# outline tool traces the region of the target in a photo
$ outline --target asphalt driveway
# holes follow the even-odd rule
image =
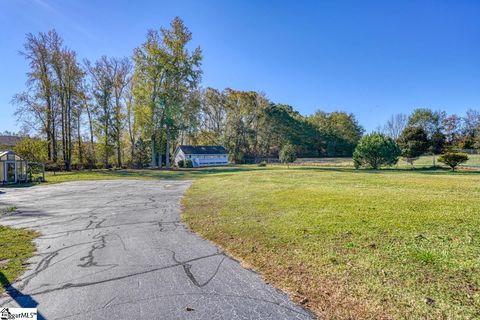
[[[180,198],[190,183],[183,181],[156,181],[113,180],[75,182],[15,189],[1,189],[0,202],[5,205],[15,205],[18,209],[17,213],[0,218],[0,224],[36,229],[42,234],[37,240],[38,254],[30,261],[29,270],[0,297],[0,306],[16,306],[37,307],[44,319],[311,319],[312,315],[290,301],[287,296],[267,284],[255,273],[241,267],[239,263],[228,257],[213,245],[191,232],[179,222]]]

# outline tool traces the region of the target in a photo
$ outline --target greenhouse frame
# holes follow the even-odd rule
[[[27,167],[28,163],[12,151],[0,151],[0,184],[6,184],[23,182],[27,182]]]

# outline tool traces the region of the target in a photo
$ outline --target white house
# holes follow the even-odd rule
[[[226,165],[228,164],[228,156],[227,152],[225,148],[221,146],[180,146],[175,149],[174,155],[174,161],[178,166],[178,162],[182,160],[184,161],[191,160],[193,167],[217,166]]]

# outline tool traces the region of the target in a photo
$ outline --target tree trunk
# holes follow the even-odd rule
[[[121,152],[120,143],[119,134],[117,137],[117,164],[120,169],[122,165]]]
[[[117,134],[117,164],[120,169],[122,166],[122,149],[120,143],[120,131],[118,131]]]
[[[133,164],[135,153],[135,138],[133,134],[133,132],[131,128],[130,119],[129,122],[129,136],[131,145],[130,147],[130,151],[132,164]]]
[[[107,94],[104,92],[103,102],[104,122],[103,124],[104,128],[104,167],[108,169],[109,165],[109,144],[108,140],[109,130],[110,122],[109,124],[109,119],[108,104],[109,102],[107,98]]]
[[[130,147],[131,163],[133,166],[135,154],[135,138],[134,129],[135,123],[132,124],[132,106],[131,99],[130,97],[127,103],[127,122],[129,138],[131,146]]]
[[[165,153],[166,159],[165,165],[166,163],[166,168],[169,169],[170,167],[170,157],[169,153],[170,149],[170,134],[168,124],[166,127],[166,146]]]
[[[56,128],[55,121],[52,121],[52,161],[56,163],[58,159],[57,145],[56,132]],[[52,113],[52,115],[52,120],[54,117]]]
[[[121,140],[121,133],[122,127],[121,129],[120,112],[119,107],[117,107],[116,116],[116,125],[115,123],[116,129],[116,141],[117,161],[117,165],[120,169],[122,165],[122,159]]]
[[[156,150],[155,139],[155,135],[154,133],[151,137],[151,167],[154,168],[156,167]]]
[[[119,93],[116,93],[115,100],[115,128],[116,134],[115,138],[116,138],[115,144],[116,142],[117,160],[117,165],[119,168],[122,166],[121,147],[121,132],[122,128],[121,123],[121,113],[120,98],[118,94]]]
[[[47,98],[47,119],[46,124],[47,144],[48,156],[48,160],[53,160],[53,152],[52,125],[52,113],[50,100],[51,99]]]
[[[47,124],[47,145],[48,159],[50,162],[53,158],[52,142],[51,129],[51,125],[49,124]]]
[[[66,154],[65,159],[67,160],[65,161],[66,171],[71,171],[71,165],[72,145],[72,141],[71,136],[72,138],[71,127],[71,99],[70,94],[67,95],[66,112],[66,146],[65,150]]]
[[[61,99],[61,127],[62,145],[62,157],[65,165],[65,153],[66,155],[65,148],[66,144],[65,137],[65,108],[63,100],[63,93],[61,93],[62,98]]]
[[[94,140],[93,133],[93,123],[90,110],[87,103],[85,101],[85,105],[89,122],[90,139],[90,143],[91,153],[89,161],[90,163],[90,169],[93,169],[95,158]]]
[[[109,151],[108,134],[109,134],[108,129],[108,121],[107,119],[104,125],[104,136],[105,134],[104,141],[104,149],[105,147],[104,154],[104,166],[107,170],[109,166]]]
[[[79,168],[83,168],[83,154],[81,136],[81,129],[80,131],[81,123],[81,115],[79,111],[77,119],[77,131],[78,149],[78,160]]]
[[[108,150],[109,146],[108,141],[108,125],[106,125],[104,129],[104,133],[105,137],[104,142],[104,149],[105,147],[104,154],[104,166],[107,170],[109,166],[109,154]]]
[[[130,145],[131,162],[133,165],[135,154],[135,138],[132,131],[130,123],[130,120],[129,123],[129,135],[131,146]]]

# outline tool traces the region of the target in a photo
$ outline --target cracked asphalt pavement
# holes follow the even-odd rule
[[[0,296],[0,307],[37,307],[40,313],[39,319],[299,319],[313,319],[312,314],[289,300],[287,296],[264,282],[257,273],[242,268],[238,262],[230,258],[209,242],[188,230],[180,221],[180,198],[191,183],[187,181],[165,181],[112,180],[108,181],[86,181],[37,186],[29,188],[3,188],[0,192],[0,204],[17,206],[17,212],[0,218],[1,224],[38,230],[41,235],[36,239],[37,253],[29,262],[28,271],[7,289],[6,293]]]

